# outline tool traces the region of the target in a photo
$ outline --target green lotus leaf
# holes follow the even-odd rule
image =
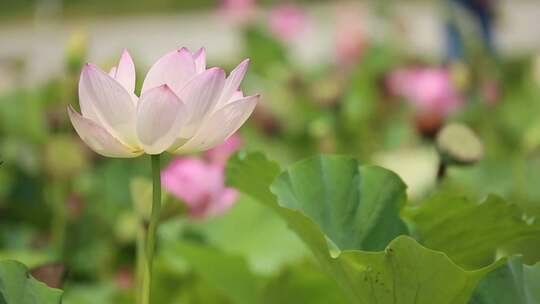
[[[398,215],[399,207],[403,200],[405,187],[399,178],[389,171],[376,167],[359,167],[356,161],[346,157],[322,156],[312,158],[296,164],[280,175],[279,165],[267,160],[261,153],[238,155],[229,161],[227,176],[230,184],[277,212],[310,249],[324,270],[336,279],[350,303],[361,304],[432,304],[463,304],[467,303],[478,282],[488,273],[499,266],[504,260],[484,268],[468,272],[454,263],[443,253],[423,247],[410,237],[403,235],[397,237],[381,251],[358,250],[362,248],[375,248],[389,239],[406,230]],[[377,238],[363,237],[365,228],[374,233]],[[391,233],[376,232],[388,226]],[[270,193],[270,185],[276,196]]]
[[[36,280],[30,275],[26,266],[16,261],[10,260],[0,261],[0,303],[5,304],[57,304],[61,303],[62,291],[54,288],[50,288],[45,284]]]

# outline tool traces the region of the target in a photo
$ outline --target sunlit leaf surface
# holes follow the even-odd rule
[[[290,187],[281,184],[280,179],[291,180],[290,174],[299,180],[312,178],[311,182],[304,181],[304,188],[310,185],[314,188],[321,187],[320,181],[327,181],[327,187],[339,187],[352,184],[353,180],[362,176],[368,181],[383,177],[387,179],[390,175],[377,167],[365,167],[359,168],[356,162],[344,157],[335,158],[322,156],[294,165],[276,180],[273,186],[273,191],[279,194],[281,205],[268,189],[272,181],[272,176],[277,177],[279,173],[279,167],[260,154],[239,155],[229,163],[228,177],[231,184],[273,209],[285,219],[289,225],[309,247],[323,268],[337,280],[351,303],[380,303],[384,304],[411,303],[430,303],[453,304],[467,303],[479,280],[487,273],[499,265],[495,263],[489,267],[474,271],[467,271],[455,264],[443,253],[424,248],[413,239],[406,236],[400,236],[393,240],[383,251],[373,252],[354,250],[356,246],[363,246],[356,238],[339,238],[345,227],[327,225],[332,221],[324,221],[324,205],[328,200],[318,198],[330,197],[329,191],[318,188],[319,193],[310,197],[312,199],[309,211],[302,211],[309,206],[296,205],[296,209],[292,209],[288,206],[295,206],[292,198],[301,197],[309,197],[309,194],[295,194]],[[356,197],[378,198],[383,202],[382,197],[403,199],[401,195],[389,195],[394,190],[391,178],[384,183],[374,183],[369,187],[359,188],[368,193]],[[392,221],[402,222],[395,214],[388,212],[378,219],[393,228]],[[328,161],[334,169],[330,174],[319,163]],[[335,204],[335,214],[339,214],[347,204]],[[358,226],[367,219],[358,216],[358,222],[351,221]],[[321,178],[320,169],[329,174]],[[281,201],[290,199],[285,207]],[[329,246],[328,239],[338,247]],[[401,181],[394,176],[396,185]],[[383,191],[388,186],[389,194]],[[340,251],[340,246],[349,250]],[[338,192],[333,195],[343,195]]]

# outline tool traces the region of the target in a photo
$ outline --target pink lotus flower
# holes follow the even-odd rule
[[[238,197],[238,193],[235,189],[225,187],[224,183],[225,163],[229,156],[241,146],[240,136],[234,135],[221,145],[213,149],[208,151],[207,155],[209,159],[208,161],[198,158],[192,157],[180,157],[173,160],[162,172],[162,184],[166,190],[182,200],[187,204],[191,217],[202,218],[221,214],[230,208],[236,201]]]
[[[420,113],[437,113],[445,116],[451,114],[463,104],[463,101],[454,87],[450,74],[446,69],[438,68],[425,68],[415,67],[413,68],[407,68],[399,69],[391,73],[387,82],[390,92],[394,95],[399,96],[404,98],[416,108]]]
[[[246,24],[255,19],[255,15],[256,9],[255,0],[220,0],[219,12],[225,19],[234,23],[240,25]]]
[[[367,40],[361,12],[354,8],[346,6],[338,14],[336,30],[336,53],[339,64],[346,65],[355,63],[361,56],[367,44]]]
[[[206,155],[211,162],[225,165],[225,164],[228,159],[232,154],[240,149],[243,145],[242,139],[239,135],[235,133],[230,137],[223,143],[214,148],[207,151]]]
[[[135,157],[144,153],[151,154],[159,154],[165,151],[181,154],[211,149],[221,143],[238,129],[252,113],[260,96],[246,96],[238,89],[247,69],[249,61],[245,60],[226,77],[224,70],[220,68],[206,68],[206,57],[204,48],[193,54],[185,48],[170,52],[159,59],[149,70],[144,81],[140,98],[135,93],[135,69],[134,64],[128,52],[124,51],[118,64],[108,74],[93,64],[86,64],[82,71],[79,86],[79,97],[82,116],[69,106],[68,111],[72,123],[78,134],[89,147],[99,154],[110,157]]]
[[[305,32],[308,26],[307,17],[301,8],[291,5],[282,5],[275,8],[270,12],[269,21],[269,30],[279,39],[286,42],[290,41],[298,37],[301,33]]]

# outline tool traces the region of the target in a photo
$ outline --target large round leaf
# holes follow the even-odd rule
[[[540,262],[533,266],[524,265],[521,257],[515,256],[508,259],[505,264],[487,275],[479,284],[469,304],[535,304],[540,303]]]
[[[279,167],[260,154],[238,155],[230,160],[227,174],[229,182],[235,187],[272,209],[286,221],[291,229],[304,241],[324,270],[334,277],[344,292],[350,303],[359,304],[433,304],[466,304],[478,282],[488,273],[499,266],[503,261],[475,271],[467,271],[452,262],[444,253],[431,250],[423,247],[410,237],[400,236],[392,241],[384,251],[375,252],[355,250],[347,250],[331,254],[327,239],[332,237],[328,233],[353,233],[357,230],[347,230],[346,226],[335,230],[329,230],[328,224],[320,220],[325,216],[307,215],[307,211],[292,198],[305,197],[289,192],[300,187],[316,187],[317,183],[306,183],[287,188],[287,194],[276,189],[279,182],[274,183],[274,192],[280,193],[282,203],[295,208],[280,205],[269,190],[272,180],[279,175]],[[372,182],[371,187],[362,188],[366,193],[366,197],[381,195],[385,197],[378,187],[385,187],[384,179],[380,179],[381,184]],[[365,176],[385,176],[379,168],[365,167],[359,170],[359,176]],[[336,240],[352,240],[351,242],[333,243],[338,246],[351,248],[357,239],[353,236],[346,236]],[[356,175],[347,165],[332,174],[338,174],[341,169],[354,179]],[[313,199],[312,204],[317,205],[329,202],[323,199]],[[344,162],[357,165],[346,158],[333,158]],[[301,170],[310,170],[302,167],[293,166],[292,171]],[[348,204],[336,204],[333,208],[345,208]],[[294,176],[307,176],[306,172],[296,172]],[[361,217],[355,224],[361,225],[365,218]],[[339,214],[344,211],[336,210],[334,214]]]
[[[395,237],[402,234],[408,234],[406,224],[399,218],[399,209],[404,203],[406,198],[405,185],[397,175],[392,172],[379,167],[369,166],[361,167],[355,159],[343,156],[325,156],[321,155],[294,164],[278,177],[271,187],[271,191],[276,195],[280,204],[284,207],[300,211],[318,224],[328,238],[341,250],[353,249],[374,250],[382,250]]]
[[[482,203],[473,202],[453,194],[443,193],[434,196],[418,206],[406,208],[404,213],[414,224],[422,243],[430,248],[442,251],[449,255],[454,261],[465,267],[472,268],[484,266],[493,262],[497,249],[517,239],[540,235],[540,222],[529,221],[522,210],[517,205],[508,203],[500,197],[490,196]]]

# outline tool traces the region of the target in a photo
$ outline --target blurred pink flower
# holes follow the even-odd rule
[[[367,39],[363,22],[363,16],[359,10],[347,6],[343,8],[338,12],[336,26],[336,42],[336,53],[338,62],[343,65],[346,65],[354,63],[361,57],[362,53],[367,45]]]
[[[230,137],[223,143],[214,148],[207,151],[206,154],[209,159],[212,163],[216,163],[225,165],[226,162],[231,155],[242,147],[243,143],[241,137],[236,133]]]
[[[127,290],[133,287],[134,285],[134,280],[135,282],[134,276],[133,269],[132,269],[128,267],[122,267],[117,270],[116,275],[116,282],[120,290]]]
[[[296,6],[287,4],[276,7],[270,11],[269,22],[269,31],[279,39],[286,42],[291,41],[307,30],[308,26],[308,21],[305,12],[300,8]]]
[[[432,68],[415,67],[411,68],[404,68],[393,71],[388,78],[387,84],[391,94],[405,98],[410,103],[420,112],[424,113],[428,112],[437,113],[446,116],[452,113],[462,105],[463,101],[453,84],[449,71],[442,68]]]
[[[179,157],[174,159],[162,172],[162,184],[166,190],[186,203],[189,209],[190,216],[198,218],[204,218],[221,214],[230,208],[236,201],[238,197],[238,193],[236,189],[225,187],[224,182],[225,164],[230,155],[240,148],[242,144],[240,137],[235,134],[222,144],[214,149],[207,151],[208,160],[194,157]]]
[[[488,106],[492,106],[496,104],[499,100],[501,95],[500,88],[500,86],[498,82],[494,80],[488,80],[483,83],[481,87],[482,97],[483,95],[483,100]]]
[[[256,9],[256,5],[255,0],[220,0],[219,13],[227,20],[238,25],[243,25],[248,23],[254,20],[255,16]]]
[[[174,159],[162,173],[162,183],[165,189],[172,194],[181,199],[187,204],[191,216],[201,218],[221,214],[233,205],[237,198],[238,194],[236,190],[224,186],[224,168],[221,164],[206,162],[202,159],[190,157]]]

